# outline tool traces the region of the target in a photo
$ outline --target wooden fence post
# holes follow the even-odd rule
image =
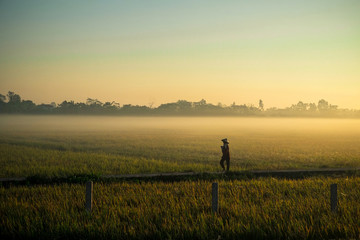
[[[92,181],[88,181],[86,184],[86,203],[85,205],[86,211],[91,212],[92,208],[93,196],[93,183]]]
[[[218,184],[219,183],[216,182],[212,183],[212,211],[215,213],[219,212],[218,211],[219,202],[218,201]]]
[[[337,212],[337,184],[331,184],[330,189],[331,194],[330,198],[331,204],[331,211],[333,212]]]

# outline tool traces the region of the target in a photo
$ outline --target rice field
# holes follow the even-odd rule
[[[0,186],[0,239],[340,239],[360,239],[360,179],[357,174],[352,176],[312,177],[295,180],[266,177],[248,180],[219,180],[219,213],[215,214],[211,212],[211,180],[191,180],[176,182],[94,182],[94,207],[91,213],[85,212],[85,184],[30,185],[26,186],[4,185]],[[219,171],[221,138],[227,137],[230,141],[231,171],[259,169],[303,169],[360,166],[360,119],[288,119],[234,118],[145,118],[42,116],[12,116],[0,115],[0,177],[67,177],[82,174],[94,174],[98,175],[117,174],[194,171],[198,172]],[[333,182],[338,184],[338,213],[330,212],[330,186]]]
[[[48,177],[58,176],[63,177],[79,174],[95,174],[99,175],[118,174],[193,171],[199,172],[220,170],[219,162],[221,155],[220,147],[222,138],[226,137],[230,140],[231,171],[262,169],[301,169],[341,167],[360,167],[360,119],[296,119],[240,118],[167,118],[88,117],[48,116],[11,116],[1,115],[0,122],[0,177],[25,177],[37,175]]]
[[[358,239],[360,235],[360,177],[325,178],[320,176],[299,180],[291,180],[270,178],[247,181],[219,181],[219,214],[214,214],[211,210],[211,181],[186,181],[171,183],[158,182],[136,183],[126,182],[106,184],[102,183],[94,183],[94,204],[92,213],[85,212],[85,185],[72,184],[12,187],[8,189],[0,188],[0,232],[3,238],[24,239],[340,239]],[[338,213],[330,212],[330,186],[333,182],[338,184]]]

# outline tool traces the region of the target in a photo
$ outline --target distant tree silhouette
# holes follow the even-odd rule
[[[320,101],[319,99],[318,106],[318,110],[321,111],[325,111],[329,110],[329,106],[328,102],[323,99],[321,99]]]
[[[55,106],[52,104],[41,104],[37,106],[37,111],[40,113],[52,113],[56,110],[56,106]]]
[[[102,107],[103,107],[104,111],[108,113],[114,113],[119,110],[119,104],[113,101],[114,102],[105,102]]]
[[[5,103],[6,99],[6,96],[1,94],[0,95],[0,102],[1,102]]]
[[[264,104],[262,99],[260,99],[259,102],[259,108],[262,112],[264,109]]]
[[[177,111],[182,112],[187,112],[191,111],[192,105],[192,103],[185,100],[178,100],[178,102],[176,102],[177,106]]]
[[[8,100],[6,110],[10,113],[20,113],[22,109],[21,108],[21,97],[13,92],[9,91],[7,95]]]
[[[16,94],[13,92],[9,91],[7,95],[8,99],[8,103],[13,104],[20,104],[21,101],[21,97],[17,94]]]
[[[98,105],[102,106],[104,104],[102,102],[97,99],[87,98],[86,104],[89,105]]]
[[[315,112],[317,109],[317,107],[315,103],[310,103],[309,106],[309,111]]]
[[[69,102],[65,100],[66,101],[63,101],[60,105],[59,103],[58,110],[61,113],[76,113],[76,107],[74,101],[69,101]]]
[[[30,100],[22,100],[19,94],[9,91],[6,96],[0,93],[0,113],[55,114],[87,114],[126,115],[130,115],[134,116],[139,115],[193,116],[263,116],[286,117],[360,117],[360,110],[338,109],[338,106],[330,104],[324,99],[319,100],[317,105],[314,103],[307,103],[300,101],[285,109],[271,108],[264,110],[264,103],[260,98],[258,107],[251,105],[238,105],[234,102],[229,107],[220,103],[216,105],[206,102],[205,98],[197,102],[191,102],[184,100],[179,100],[176,102],[162,104],[156,108],[145,106],[126,104],[121,107],[119,103],[113,102],[107,102],[103,103],[97,99],[87,98],[86,102],[63,101],[61,104],[57,105],[54,102],[50,104],[41,104],[37,105]]]
[[[303,112],[307,110],[308,108],[308,104],[306,103],[301,102],[303,101],[299,101],[296,105],[292,105],[291,108],[292,110],[299,111],[303,111]]]
[[[23,100],[21,103],[21,108],[22,112],[29,113],[36,111],[37,106],[36,106],[35,102],[34,104],[31,100]]]
[[[151,109],[149,107],[145,106],[133,105],[129,104],[125,104],[120,110],[119,108],[119,112],[126,115],[144,115],[149,114]]]
[[[337,110],[338,108],[338,106],[336,105],[331,105],[331,103],[329,107],[331,111],[332,110]]]
[[[6,112],[8,111],[7,107],[7,103],[5,102],[6,100],[6,96],[1,94],[0,95],[0,113],[2,112]]]

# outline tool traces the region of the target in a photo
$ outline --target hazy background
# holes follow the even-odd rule
[[[305,102],[316,102],[321,98],[345,108],[360,108],[360,0],[314,0],[271,1],[267,0],[247,1],[89,1],[52,1],[19,1],[0,1],[0,89],[4,94],[9,90],[20,94],[25,99],[30,99],[37,103],[60,103],[64,100],[85,101],[87,97],[97,98],[103,101],[114,101],[125,104],[157,105],[182,99],[197,101],[203,98],[210,102],[257,104],[260,98],[264,100],[265,107],[284,107],[301,100]]]
[[[39,116],[29,115],[2,115],[0,119],[0,133],[33,132],[46,132],[50,133],[65,132],[69,133],[76,132],[90,132],[97,133],[101,132],[110,136],[114,133],[127,133],[148,134],[155,131],[162,134],[173,134],[173,138],[179,137],[175,134],[205,135],[211,135],[218,136],[219,139],[213,139],[216,143],[225,137],[230,138],[239,134],[269,134],[269,137],[276,137],[280,133],[294,134],[294,138],[298,134],[304,135],[309,134],[311,135],[322,134],[337,136],[346,135],[360,135],[360,119],[338,119],[316,118],[253,118],[249,117],[245,118],[231,117],[128,117],[96,116],[68,116],[64,115],[48,116],[43,115]],[[131,142],[131,134],[127,139]]]
[[[63,116],[7,115],[1,115],[0,123],[0,177],[32,176],[36,174],[47,176],[67,176],[82,173],[117,174],[195,171],[193,172],[220,171],[219,161],[221,156],[221,139],[226,137],[230,141],[231,157],[231,171],[255,169],[286,169],[359,167],[360,157],[360,119],[296,118],[278,118],[194,117],[122,117],[100,116]]]

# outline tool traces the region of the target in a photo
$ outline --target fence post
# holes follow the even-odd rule
[[[331,202],[331,211],[333,212],[337,212],[337,184],[331,184],[330,189],[331,194],[330,198]]]
[[[219,206],[218,199],[218,184],[219,183],[215,182],[213,183],[212,184],[212,211],[215,213],[219,212],[218,211],[218,204]]]
[[[93,183],[92,181],[88,181],[86,184],[86,203],[85,205],[86,211],[91,212],[92,208],[93,196]]]

